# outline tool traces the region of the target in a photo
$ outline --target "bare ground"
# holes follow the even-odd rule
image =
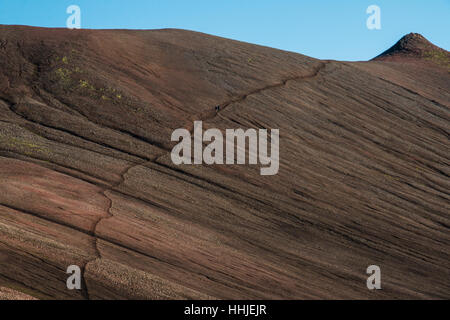
[[[45,29],[16,26],[0,26],[0,285],[40,299],[239,299],[388,299],[397,298],[446,299],[450,298],[449,273],[449,131],[450,81],[447,51],[433,46],[417,35],[410,35],[377,59],[367,62],[322,61],[297,54],[181,30],[127,31]],[[192,130],[193,120],[203,120],[204,128],[280,128],[280,170],[278,176],[259,176],[259,166],[238,165],[226,166],[175,166],[170,159],[170,136],[174,128],[184,127]],[[83,290],[66,290],[66,267],[75,263],[83,269]],[[369,291],[366,286],[366,267],[373,264],[381,266],[383,290]],[[0,297],[24,299],[23,295],[0,289]]]

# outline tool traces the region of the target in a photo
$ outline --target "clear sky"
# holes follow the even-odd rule
[[[0,0],[0,24],[16,24],[49,27],[65,27],[68,16],[66,10],[69,5],[78,5],[81,10],[81,27],[96,29],[114,28],[139,29],[177,28],[203,32],[224,37],[296,52],[323,59],[350,60],[367,60],[377,55],[392,45],[404,35],[410,32],[420,33],[435,44],[448,50],[450,49],[450,0],[291,0],[134,0]],[[381,30],[369,30],[365,24],[369,14],[365,13],[369,5],[378,5],[381,10]]]

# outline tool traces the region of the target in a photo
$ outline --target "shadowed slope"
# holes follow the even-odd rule
[[[0,284],[42,298],[254,298],[449,298],[449,149],[448,140],[449,128],[450,80],[448,70],[438,62],[419,56],[354,63],[321,61],[296,54],[191,32],[178,30],[133,31],[115,30],[71,30],[2,26],[0,32]],[[192,130],[193,120],[203,120],[203,128],[280,128],[280,170],[277,176],[260,176],[258,166],[237,165],[225,166],[175,166],[170,159],[172,130],[181,126]],[[67,291],[65,269],[71,264],[83,267],[83,291]],[[382,291],[369,291],[366,286],[366,268],[373,263],[382,268]],[[413,52],[417,45],[408,40],[404,47]]]

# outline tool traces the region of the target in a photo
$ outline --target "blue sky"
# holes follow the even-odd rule
[[[66,8],[70,5],[78,5],[81,9],[81,27],[97,29],[112,28],[140,29],[179,28],[198,31],[220,36],[296,52],[323,59],[350,60],[367,60],[377,55],[392,45],[404,35],[410,32],[420,33],[434,43],[448,50],[450,46],[450,0],[293,0],[153,0],[0,0],[0,24],[16,24],[49,27],[65,27],[67,18]],[[366,26],[366,21],[369,16],[366,12],[367,7],[373,4],[381,8],[381,30],[369,30]]]

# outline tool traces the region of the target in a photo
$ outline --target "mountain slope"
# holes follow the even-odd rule
[[[244,299],[369,298],[449,298],[449,137],[450,75],[445,65],[420,55],[355,63],[323,61],[296,54],[182,30],[128,31],[124,30],[74,30],[0,26],[0,287],[8,287],[38,298],[110,299],[115,298],[162,299],[197,298]],[[174,165],[170,158],[172,130],[182,127],[192,130],[193,120],[203,120],[203,128],[269,128],[280,129],[280,170],[276,176],[261,176],[257,165]],[[83,291],[71,291],[66,289],[67,266],[79,265],[83,273]],[[383,290],[369,291],[366,286],[366,268],[373,264],[381,266]],[[416,52],[414,43],[407,49]]]

